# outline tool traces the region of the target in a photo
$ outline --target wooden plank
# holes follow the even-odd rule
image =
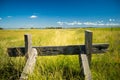
[[[37,54],[37,50],[34,48],[32,48],[32,50],[31,54],[30,54],[28,59],[26,63],[20,78],[20,80],[27,80],[29,74],[31,74],[33,72],[36,61]]]
[[[26,34],[24,35],[25,45],[25,53],[26,61],[28,59],[30,54],[32,50],[32,42],[31,35],[30,34]]]
[[[80,54],[80,55],[79,59],[81,63],[80,62],[81,66],[81,70],[82,74],[79,76],[84,76],[85,78],[85,80],[92,80],[92,77],[89,65],[89,60],[88,62],[87,54]]]
[[[62,55],[60,54],[67,55],[74,55],[78,54],[82,51],[85,51],[85,45],[70,45],[68,46],[44,46],[34,47],[32,48],[36,48],[38,52],[39,57],[40,56],[51,55]],[[11,47],[13,48],[8,48],[7,51],[10,57],[23,56],[25,55],[25,48],[23,47]],[[109,44],[105,43],[100,43],[102,44],[93,44],[92,47],[92,53],[102,53],[106,52],[108,47],[109,47]]]
[[[89,65],[90,65],[92,54],[91,56],[92,52],[92,32],[88,30],[86,30],[85,33],[85,54],[87,54]]]
[[[97,44],[92,44],[92,54],[97,53],[104,53],[108,51],[109,44],[107,43],[101,43]]]

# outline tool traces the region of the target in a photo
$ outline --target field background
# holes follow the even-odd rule
[[[24,34],[31,34],[32,36],[32,45],[35,46],[51,46],[70,45],[75,45],[84,44],[84,31],[87,30],[91,30],[93,33],[93,43],[109,43],[110,45],[109,49],[107,53],[101,55],[97,54],[93,54],[92,57],[92,61],[91,68],[92,76],[93,80],[119,80],[120,78],[120,28],[80,28],[78,29],[35,29],[7,30],[0,30],[0,80],[18,80],[25,64],[25,58],[23,57],[16,57],[12,58],[8,56],[7,52],[7,48],[10,47],[24,46]],[[80,76],[80,67],[79,62],[78,55],[71,56],[71,55],[66,56],[62,55],[58,55],[60,56],[42,56],[37,57],[37,61],[34,72],[31,76],[30,74],[28,80],[81,80]]]

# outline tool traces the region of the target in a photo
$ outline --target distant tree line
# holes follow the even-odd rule
[[[3,30],[2,26],[1,28],[0,26],[0,30]]]
[[[47,27],[44,29],[62,29],[62,27]]]
[[[64,29],[61,27],[50,27],[40,28],[32,27],[30,28],[18,28],[21,29]]]

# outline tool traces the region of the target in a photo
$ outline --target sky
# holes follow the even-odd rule
[[[51,27],[97,27],[116,26],[120,26],[120,0],[0,0],[0,27],[7,28],[29,28],[34,27],[38,28]]]

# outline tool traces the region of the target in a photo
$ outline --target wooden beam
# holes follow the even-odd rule
[[[36,61],[37,54],[37,50],[34,48],[32,48],[32,50],[31,54],[30,54],[28,59],[26,63],[20,78],[20,80],[27,80],[28,79],[28,75],[32,73],[33,72]]]
[[[74,55],[78,54],[83,51],[85,51],[85,45],[71,45],[67,46],[46,46],[32,47],[36,49],[37,49],[38,55],[40,56],[55,55],[62,55],[60,54],[67,55]],[[7,50],[10,57],[23,56],[25,55],[25,47],[11,47],[13,48],[8,48]],[[105,43],[100,43],[102,44],[93,44],[92,47],[92,53],[102,53],[106,52],[108,47],[109,47],[109,44]]]

